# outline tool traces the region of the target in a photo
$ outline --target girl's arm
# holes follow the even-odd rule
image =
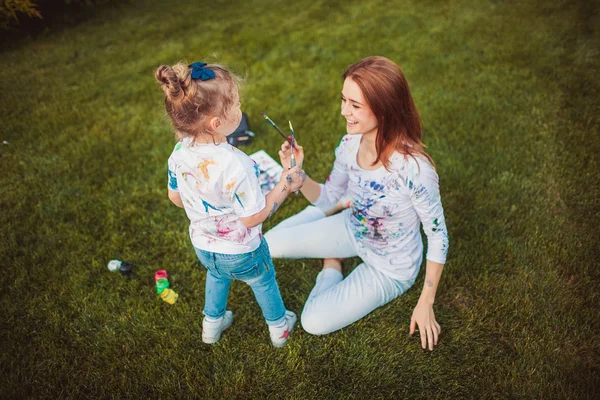
[[[182,208],[184,207],[183,204],[181,197],[179,193],[179,192],[168,189],[168,196],[171,201],[174,204],[179,207]]]
[[[171,155],[168,160],[168,197],[177,207],[184,208],[183,203],[180,195],[178,189],[178,185],[175,171],[177,170],[177,164],[173,158],[173,155]]]
[[[283,172],[279,182],[265,197],[265,207],[259,212],[248,217],[240,217],[240,221],[248,228],[252,228],[262,223],[274,213],[290,193],[295,191],[301,188],[306,178],[304,171],[299,167],[295,167],[289,170]]]

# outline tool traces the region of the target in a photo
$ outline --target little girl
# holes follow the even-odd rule
[[[168,161],[168,196],[173,203],[184,209],[190,221],[189,234],[199,260],[207,270],[202,338],[204,343],[212,344],[218,341],[223,331],[231,325],[234,316],[226,307],[231,280],[240,280],[251,286],[269,328],[271,340],[275,348],[284,346],[298,316],[285,308],[275,277],[275,271],[267,243],[261,232],[262,222],[272,215],[289,194],[301,188],[305,178],[304,172],[297,167],[283,172],[281,180],[269,194],[263,196],[258,179],[258,167],[246,154],[227,143],[226,137],[236,129],[242,116],[238,87],[239,79],[223,66],[196,62],[190,65],[179,63],[172,67],[160,66],[154,75],[165,93],[165,106],[179,140]]]

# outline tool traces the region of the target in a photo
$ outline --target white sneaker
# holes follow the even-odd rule
[[[216,321],[207,321],[205,316],[203,320],[202,336],[202,340],[204,343],[211,344],[218,342],[221,336],[222,332],[230,326],[231,326],[233,319],[233,315],[231,310],[227,310],[223,317]]]
[[[286,324],[282,327],[273,327],[269,326],[270,335],[273,346],[279,348],[283,347],[287,342],[289,334],[293,329],[297,321],[297,317],[295,313],[286,309]]]

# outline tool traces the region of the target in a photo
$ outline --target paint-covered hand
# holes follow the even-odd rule
[[[291,167],[291,146],[288,140],[282,144],[281,149],[279,152],[280,159],[283,167],[287,169]],[[294,148],[294,155],[296,162],[296,166],[302,167],[303,165],[304,156],[303,147],[296,142]]]
[[[425,349],[433,350],[434,346],[438,344],[438,339],[442,329],[436,320],[432,305],[422,301],[419,301],[413,312],[411,319],[410,332],[411,336],[415,331],[416,326],[418,325],[422,348]]]
[[[284,183],[286,189],[287,188],[288,192],[294,192],[300,189],[303,185],[306,179],[306,175],[304,171],[300,167],[296,166],[296,167],[289,169],[284,170],[281,177],[280,182]]]

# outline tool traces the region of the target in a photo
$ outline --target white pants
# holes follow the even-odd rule
[[[304,330],[312,334],[321,335],[333,332],[349,325],[367,315],[372,311],[398,297],[413,285],[414,280],[406,281],[394,280],[366,263],[361,263],[344,279],[340,272],[332,268],[324,269],[317,275],[316,283],[309,296],[302,312],[301,321]],[[301,212],[283,221],[265,234],[273,258],[346,258],[358,256],[344,221],[344,212],[328,217],[318,208],[310,206]]]

